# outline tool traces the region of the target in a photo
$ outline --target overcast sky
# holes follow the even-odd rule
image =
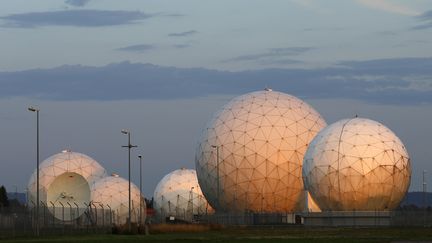
[[[17,0],[0,0],[0,184],[5,184],[9,190],[23,191],[35,166],[35,116],[26,110],[29,105],[37,105],[41,110],[41,160],[66,148],[89,155],[101,163],[109,171],[127,177],[127,151],[120,147],[126,143],[126,137],[119,132],[123,127],[132,131],[132,142],[140,147],[134,150],[134,183],[139,181],[137,154],[144,156],[144,191],[147,197],[151,196],[158,181],[166,174],[181,167],[194,168],[194,157],[197,140],[204,125],[219,108],[235,96],[268,87],[297,96],[307,101],[321,113],[328,123],[356,115],[376,120],[390,127],[405,144],[412,158],[413,176],[410,190],[421,190],[421,172],[428,169],[428,176],[432,177],[432,132],[430,125],[432,118],[432,0],[399,1],[395,0],[235,0],[204,1],[200,0],[111,0],[49,0],[39,1]]]

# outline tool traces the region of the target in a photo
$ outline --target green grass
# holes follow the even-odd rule
[[[82,242],[86,243],[119,242],[174,242],[219,242],[223,243],[238,242],[329,242],[333,243],[346,242],[354,243],[359,242],[389,242],[401,240],[410,241],[432,241],[432,228],[384,228],[368,229],[362,228],[358,229],[348,228],[323,228],[283,227],[249,227],[247,228],[229,228],[217,230],[211,230],[207,232],[183,233],[166,233],[154,234],[146,236],[142,235],[89,235],[67,236],[48,236],[37,239],[33,238],[22,238],[2,240],[0,242],[50,242],[55,243]]]

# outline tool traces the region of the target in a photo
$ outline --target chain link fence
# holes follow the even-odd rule
[[[232,212],[209,214],[194,214],[191,220],[186,220],[186,223],[217,224],[224,225],[287,225],[297,225],[327,227],[388,227],[393,226],[416,227],[422,226],[427,227],[432,227],[432,208],[425,209],[400,209],[392,211],[354,211],[299,213],[276,213]],[[170,223],[169,217],[162,217],[155,215],[160,219],[153,222],[165,222]],[[171,223],[184,223],[184,221],[171,221]],[[174,219],[176,215],[172,215]],[[176,216],[182,216],[181,214]]]
[[[8,238],[18,236],[30,236],[36,234],[37,223],[39,226],[39,234],[42,235],[88,233],[104,233],[111,232],[112,227],[115,223],[116,213],[110,209],[109,205],[102,205],[90,204],[81,206],[72,204],[59,206],[52,204],[51,206],[41,202],[39,208],[39,215],[33,203],[29,206],[0,207],[0,238]]]
[[[366,211],[322,212],[307,213],[302,215],[303,217],[305,226],[316,226],[339,227],[388,227],[392,226],[401,227],[432,227],[432,211],[430,207],[425,209],[400,209],[392,211]]]
[[[375,211],[327,212],[301,213],[256,213],[252,212],[203,214],[195,213],[190,221],[183,221],[178,223],[212,224],[232,226],[240,225],[253,226],[279,225],[284,226],[304,225],[306,227],[384,227],[399,226],[408,227],[432,227],[432,210],[430,207],[425,209],[400,209],[393,211]],[[33,205],[29,207],[25,206],[0,207],[0,238],[11,238],[17,236],[32,236],[36,234],[37,223],[39,223],[39,235],[103,233],[111,233],[114,225],[118,225],[116,218],[119,216],[108,205],[96,204],[82,205],[65,205],[61,207],[40,203],[39,214]],[[164,221],[158,221],[154,220],[161,215],[155,215],[148,218],[147,222],[169,222],[168,216]]]

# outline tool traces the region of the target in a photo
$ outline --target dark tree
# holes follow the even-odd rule
[[[2,185],[0,188],[0,207],[7,207],[9,206],[9,202],[7,194],[7,192],[4,186]]]
[[[153,208],[153,205],[154,201],[153,197],[150,199],[145,198],[146,206],[148,208]]]

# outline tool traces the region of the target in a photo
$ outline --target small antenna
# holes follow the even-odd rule
[[[266,85],[264,89],[266,91],[274,91]]]

